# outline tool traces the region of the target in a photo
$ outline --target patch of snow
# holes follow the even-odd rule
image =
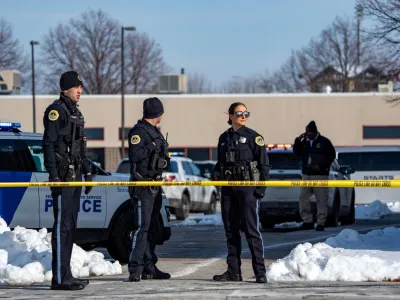
[[[212,215],[200,215],[189,218],[181,222],[171,222],[171,227],[196,226],[206,226],[204,225],[213,226],[223,226],[223,223],[221,214],[214,214]]]
[[[356,219],[379,219],[383,217],[384,216],[389,215],[400,212],[400,202],[396,202],[384,203],[378,200],[376,200],[371,203],[367,205],[357,205],[355,209],[355,215]]]
[[[366,234],[361,234],[353,229],[344,229],[337,236],[328,238],[324,243],[318,243],[313,245],[310,243],[305,243],[297,245],[288,256],[275,262],[268,268],[267,273],[268,280],[275,281],[303,281],[308,280],[331,281],[345,281],[392,280],[400,277],[400,229],[392,227],[388,227],[382,230],[375,230],[371,231]]]
[[[0,284],[28,285],[34,283],[40,283],[51,280],[52,276],[52,261],[51,234],[44,228],[38,231],[18,226],[11,231],[4,220],[0,217]],[[104,259],[104,254],[94,251],[87,252],[75,244],[73,246],[71,261],[71,269],[73,276],[77,278],[81,277],[107,275],[122,274],[122,267],[118,261],[112,263]]]
[[[286,222],[284,223],[277,224],[273,227],[277,229],[294,228],[299,228],[302,224],[302,222]]]

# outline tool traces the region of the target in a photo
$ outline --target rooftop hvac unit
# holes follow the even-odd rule
[[[159,75],[158,86],[158,92],[161,94],[178,94],[187,93],[188,87],[187,88],[188,84],[187,76],[183,74],[162,74],[164,75]]]
[[[19,71],[17,70],[0,70],[0,94],[20,94],[21,88],[21,76]]]

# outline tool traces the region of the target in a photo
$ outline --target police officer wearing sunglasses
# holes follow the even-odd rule
[[[213,279],[217,281],[242,281],[241,268],[241,243],[240,228],[244,230],[245,234],[252,257],[252,265],[257,283],[267,283],[264,259],[264,250],[262,238],[259,228],[259,218],[258,214],[259,202],[264,195],[266,187],[242,186],[224,186],[221,190],[222,195],[221,202],[222,217],[226,234],[228,251],[227,260],[228,270],[221,275],[215,275]],[[245,181],[256,180],[268,180],[269,174],[269,161],[263,137],[255,131],[245,126],[250,115],[244,103],[236,102],[229,107],[229,117],[228,124],[233,125],[219,137],[217,163],[213,172],[213,180]]]

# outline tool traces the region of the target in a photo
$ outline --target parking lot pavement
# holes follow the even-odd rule
[[[223,273],[226,269],[226,249],[225,234],[222,226],[192,226],[188,227],[173,227],[172,237],[164,246],[158,247],[156,251],[159,256],[159,269],[171,273],[172,279],[163,281],[142,281],[138,283],[127,282],[128,275],[126,264],[121,275],[96,277],[91,279],[91,283],[82,291],[71,292],[63,291],[50,291],[48,285],[33,285],[29,287],[17,287],[3,286],[0,290],[0,298],[22,299],[51,298],[64,299],[68,298],[93,299],[113,298],[122,299],[260,299],[400,299],[400,283],[364,282],[295,282],[256,284],[251,267],[251,258],[244,235],[243,240],[242,270],[244,282],[236,283],[220,283],[212,280],[213,275]],[[327,237],[336,235],[345,228],[352,228],[364,233],[373,229],[391,226],[400,227],[400,215],[394,215],[380,220],[362,221],[358,220],[356,224],[344,227],[328,228],[324,232],[275,229],[262,232],[264,241],[266,264],[269,265],[277,259],[286,256],[299,243],[324,241]],[[101,251],[109,258],[107,251],[103,248],[97,248],[96,251]]]

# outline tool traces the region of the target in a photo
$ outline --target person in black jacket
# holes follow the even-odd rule
[[[228,186],[221,189],[221,211],[227,240],[228,254],[227,258],[228,270],[222,274],[213,276],[214,281],[242,281],[241,268],[241,244],[240,229],[243,228],[252,257],[252,265],[257,283],[267,283],[264,259],[264,249],[262,237],[259,228],[259,219],[258,212],[260,199],[264,197],[266,186],[254,187],[250,186]],[[219,136],[217,161],[213,173],[213,180],[245,181],[254,180],[269,180],[269,161],[263,137],[255,131],[245,126],[250,115],[244,103],[236,102],[229,107],[229,124],[233,126]]]
[[[84,133],[84,118],[77,104],[82,93],[83,84],[78,73],[74,71],[69,71],[62,74],[60,80],[60,98],[56,100],[46,108],[43,119],[44,126],[43,145],[45,167],[49,174],[49,182],[72,181],[82,181],[82,174],[86,181],[93,181],[86,151],[86,137]],[[51,187],[53,203],[54,223],[52,231],[52,273],[51,290],[81,290],[90,282],[86,279],[77,279],[72,276],[70,264],[79,210],[82,187]],[[87,186],[85,190],[85,194],[89,193],[93,187]]]
[[[132,250],[129,259],[128,269],[130,274],[129,281],[134,282],[140,281],[140,278],[145,279],[170,279],[170,274],[162,272],[156,267],[157,257],[155,253],[156,241],[156,237],[155,239],[157,223],[160,217],[160,212],[162,204],[162,192],[161,187],[141,187],[130,187],[129,191],[138,227],[133,237],[132,246]],[[143,117],[130,131],[128,136],[129,140],[129,158],[131,166],[130,172],[132,181],[162,180],[162,172],[168,168],[170,159],[168,155],[168,143],[162,134],[156,126],[161,121],[164,111],[162,102],[156,97],[145,99],[143,106]]]
[[[328,180],[331,165],[336,156],[336,151],[330,140],[319,133],[315,122],[311,121],[306,127],[306,132],[295,139],[293,150],[295,154],[302,157],[302,180]],[[325,222],[327,217],[328,207],[329,187],[319,187],[315,188],[309,187],[301,187],[299,199],[299,208],[301,217],[303,221],[301,229],[313,229],[314,227],[313,217],[311,209],[310,198],[314,192],[317,205],[317,231],[324,231]]]

